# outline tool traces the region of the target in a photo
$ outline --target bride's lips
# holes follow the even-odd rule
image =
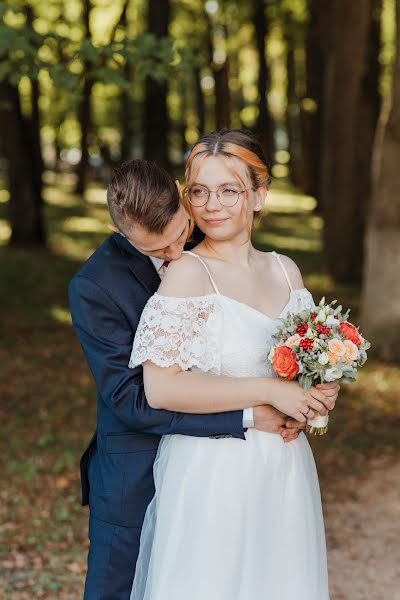
[[[217,225],[221,223],[222,223],[228,219],[225,218],[223,219],[209,219],[205,220],[207,224],[212,225]]]

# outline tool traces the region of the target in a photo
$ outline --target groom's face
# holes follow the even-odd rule
[[[178,210],[167,225],[162,233],[152,233],[142,226],[133,222],[127,226],[124,235],[133,246],[143,254],[160,258],[164,260],[174,260],[179,259],[182,254],[187,238],[189,227],[189,221],[182,203]]]

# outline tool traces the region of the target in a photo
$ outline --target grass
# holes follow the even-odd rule
[[[85,202],[71,193],[68,178],[55,179],[48,174],[46,193],[46,221],[49,238],[49,251],[14,250],[7,247],[6,195],[0,195],[0,253],[1,268],[0,291],[2,314],[0,349],[1,378],[0,385],[2,435],[0,439],[1,471],[0,490],[0,597],[15,600],[42,598],[77,599],[81,597],[87,546],[87,512],[81,508],[78,469],[79,457],[94,428],[96,415],[96,392],[70,324],[66,290],[67,283],[82,263],[107,235],[109,218],[106,210],[104,189],[92,187]],[[400,425],[399,407],[400,372],[398,367],[370,360],[362,371],[358,382],[344,390],[333,414],[328,437],[311,440],[320,472],[323,495],[330,498],[344,491],[347,474],[362,472],[370,459],[380,457],[393,458],[400,444],[397,432]],[[254,237],[256,246],[289,254],[301,266],[306,284],[317,298],[325,294],[329,298],[338,297],[343,304],[354,309],[353,318],[357,319],[359,295],[357,288],[338,286],[323,272],[320,257],[322,221],[311,212],[314,201],[282,186],[271,194],[268,213],[262,216]]]

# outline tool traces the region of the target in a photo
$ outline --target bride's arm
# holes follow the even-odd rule
[[[309,407],[322,413],[326,413],[326,407],[330,409],[332,400],[329,390],[322,392],[313,388],[310,393],[305,394],[298,383],[282,381],[268,377],[246,378],[234,378],[196,373],[182,369],[176,364],[169,366],[159,366],[148,360],[143,364],[145,390],[148,403],[154,408],[161,408],[184,413],[199,413],[224,412],[268,404],[301,422],[306,420],[303,414],[307,412]],[[185,255],[179,260],[171,264],[159,290],[159,294],[176,298],[186,298],[202,296],[212,293],[206,272],[201,264],[195,258]]]
[[[273,378],[231,378],[223,376],[216,376],[188,371],[183,371],[176,365],[167,368],[158,366],[148,360],[143,366],[146,397],[150,406],[180,412],[196,413],[225,412],[267,404],[275,405],[276,396],[281,393],[280,387],[281,381]]]

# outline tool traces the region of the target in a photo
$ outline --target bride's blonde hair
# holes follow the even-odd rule
[[[214,156],[223,157],[229,170],[240,182],[246,189],[246,183],[235,166],[235,159],[239,159],[245,163],[252,185],[253,192],[262,187],[267,187],[270,183],[270,167],[261,145],[252,134],[240,129],[222,129],[222,130],[202,136],[194,146],[186,162],[185,175],[185,185],[183,189],[183,201],[191,219],[191,229],[194,225],[193,216],[188,196],[189,191],[196,179],[202,164],[207,157]],[[247,192],[242,210],[245,211],[247,206]]]

